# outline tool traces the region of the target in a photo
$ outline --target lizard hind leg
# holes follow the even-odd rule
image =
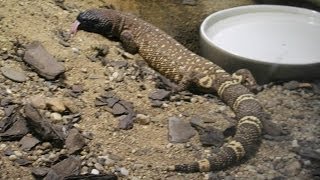
[[[132,54],[134,54],[138,53],[138,49],[139,49],[137,44],[135,43],[134,38],[132,34],[129,30],[125,30],[121,32],[120,36],[120,40],[122,43],[122,45],[125,50],[126,51]]]

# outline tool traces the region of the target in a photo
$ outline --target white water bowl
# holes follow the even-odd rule
[[[259,84],[277,80],[283,80],[320,79],[320,13],[308,9],[285,6],[269,5],[251,5],[249,6],[244,6],[223,10],[212,14],[205,19],[201,25],[200,34],[200,41],[201,55],[215,63],[231,73],[239,69],[244,68],[248,69],[252,72]]]

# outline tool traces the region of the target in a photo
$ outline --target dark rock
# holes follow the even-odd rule
[[[32,162],[28,160],[21,158],[18,159],[14,161],[14,162],[21,166],[26,166],[32,164]]]
[[[1,67],[1,71],[4,76],[9,79],[17,82],[23,82],[27,81],[27,77],[25,73],[11,68],[5,67]]]
[[[116,103],[112,108],[112,114],[115,115],[122,115],[126,113],[127,113],[127,111],[125,107],[121,104],[120,103]]]
[[[68,153],[71,154],[72,154],[79,151],[80,150],[85,146],[85,141],[83,137],[79,132],[78,130],[73,128],[73,129],[70,130],[65,142],[66,148],[68,149]]]
[[[8,149],[4,149],[6,150],[2,153],[6,156],[10,156],[15,154],[13,150],[9,148]]]
[[[119,104],[123,105],[126,109],[128,113],[133,113],[133,104],[131,102],[123,100],[119,101]]]
[[[124,68],[128,66],[128,62],[127,61],[119,60],[117,61],[111,61],[109,64],[109,65],[120,69],[120,68]]]
[[[14,105],[9,105],[4,108],[5,116],[7,117],[11,115],[13,113],[14,113],[15,108],[16,110],[16,106]]]
[[[102,96],[100,97],[109,98],[113,97],[116,95],[112,92],[110,91],[106,91],[100,95]]]
[[[156,100],[152,100],[151,102],[151,106],[154,107],[161,107],[162,106],[164,102],[162,101]]]
[[[224,141],[224,136],[222,131],[221,130],[208,126],[210,127],[206,127],[206,128],[199,131],[200,138],[200,142],[205,146],[212,146],[219,147],[223,145]]]
[[[164,100],[170,96],[170,91],[168,91],[161,89],[157,89],[156,91],[152,92],[149,96],[150,99],[155,100]]]
[[[29,132],[29,129],[27,128],[27,124],[25,120],[21,114],[19,110],[16,111],[16,112],[12,114],[8,117],[4,119],[0,125],[0,140],[3,141],[7,141],[18,140],[20,139]]]
[[[41,167],[36,167],[38,168],[33,168],[32,171],[32,175],[36,177],[37,178],[42,178],[46,176],[50,169],[51,168]]]
[[[62,180],[66,177],[74,175],[79,175],[81,166],[81,163],[80,158],[74,157],[75,156],[70,156],[70,157],[52,166],[48,173],[44,179],[45,180],[54,180],[52,179],[58,180]]]
[[[116,97],[112,97],[110,98],[109,98],[106,100],[107,104],[107,106],[111,108],[112,107],[118,102],[120,101],[120,99]]]
[[[95,105],[96,107],[100,106],[104,106],[108,105],[107,98],[99,97],[98,96],[95,100]]]
[[[190,124],[190,123],[185,122],[182,120],[178,118],[174,117],[170,117],[169,120],[168,132],[169,134],[169,141],[175,143],[181,143],[188,142],[190,138],[194,136],[196,132],[195,131]]]
[[[133,122],[134,118],[133,115],[129,114],[128,115],[124,115],[119,117],[119,121],[118,126],[119,129],[123,129],[125,130],[132,129],[133,127]]]
[[[73,85],[71,88],[72,92],[75,93],[81,93],[85,90],[84,89],[82,85]]]
[[[70,176],[63,178],[66,180],[116,180],[118,179],[116,175],[110,174],[101,174],[97,175],[91,174],[87,174],[83,175],[78,175]]]
[[[235,126],[233,125],[229,125],[231,126],[225,129],[227,130],[222,131],[213,127],[209,126],[207,126],[197,117],[192,117],[191,122],[190,122],[192,126],[193,127],[199,132],[200,140],[201,144],[205,146],[210,146],[221,147],[224,142],[225,137],[232,136],[235,132]]]
[[[283,84],[283,88],[289,90],[293,90],[299,88],[299,82],[297,81],[291,81]]]
[[[99,97],[96,98],[95,103],[96,106],[107,106],[112,110],[107,110],[110,112],[115,116],[124,115],[120,117],[119,120],[118,128],[123,129],[131,129],[133,126],[133,120],[135,116],[136,113],[134,112],[133,105],[132,103],[124,100],[122,100],[116,97],[115,96],[112,92],[108,91],[107,91]]]
[[[320,153],[316,151],[309,148],[301,148],[295,151],[300,155],[300,156],[304,158],[311,159],[315,160],[320,161]]]
[[[50,54],[47,51],[42,45],[41,43],[36,41],[27,46],[27,48],[23,60],[28,64],[33,68],[34,68],[37,73],[41,76],[48,80],[52,80],[56,78],[58,75],[62,74],[65,70],[64,66],[60,63]]]
[[[12,104],[12,100],[9,98],[3,98],[2,100],[1,98],[0,105],[2,107],[4,107],[9,105]]]
[[[114,94],[110,92],[106,92],[101,95],[101,96],[96,98],[95,102],[95,106],[104,106],[106,105],[111,108],[118,102],[120,101],[120,99],[114,96]]]
[[[30,104],[26,104],[24,108],[25,115],[27,119],[27,122],[28,126],[34,135],[42,140],[50,142],[55,146],[60,147],[62,147],[64,143],[65,138],[62,130],[62,126],[56,125],[51,124],[47,119],[40,114],[38,110],[31,106]]]
[[[19,142],[20,145],[22,150],[27,151],[31,150],[34,147],[39,143],[41,142],[36,138],[35,137],[26,135],[26,136],[23,137]]]

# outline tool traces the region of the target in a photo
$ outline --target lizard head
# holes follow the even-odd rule
[[[70,29],[71,34],[76,34],[77,31],[80,30],[97,33],[104,35],[110,35],[112,31],[113,27],[113,23],[115,18],[115,14],[113,11],[115,10],[107,9],[91,9],[80,13],[77,17],[76,21],[72,24],[71,31]]]

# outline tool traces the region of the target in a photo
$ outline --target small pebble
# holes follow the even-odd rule
[[[121,169],[120,167],[120,171],[121,175],[126,176],[130,175],[129,174],[129,172],[126,168],[122,167]]]
[[[91,174],[97,175],[101,173],[96,169],[92,169],[91,172]]]
[[[293,140],[292,143],[291,143],[293,148],[299,148],[301,146],[299,145],[297,140]]]
[[[61,121],[62,119],[62,115],[58,113],[51,113],[50,116],[51,119],[55,121]]]
[[[72,52],[76,54],[80,54],[80,50],[77,48],[73,47],[72,50]]]
[[[19,151],[14,151],[14,154],[18,157],[22,157],[23,154]]]
[[[89,170],[90,169],[86,166],[83,166],[81,170],[81,174],[88,174]]]
[[[10,155],[9,158],[10,161],[13,161],[17,160],[17,156],[15,155]]]
[[[104,167],[99,163],[95,163],[94,166],[97,170],[102,171],[104,170]]]
[[[50,108],[52,110],[55,112],[59,112],[60,113],[65,111],[66,109],[66,108],[62,99],[56,98],[49,98],[46,103],[47,103],[47,104]]]
[[[0,150],[4,150],[7,146],[6,144],[0,144]]]
[[[137,114],[136,116],[136,120],[139,124],[143,125],[147,125],[150,124],[151,118],[149,116],[142,114]]]
[[[27,77],[25,73],[11,68],[5,67],[1,67],[1,69],[0,69],[3,75],[9,79],[17,82],[23,82],[27,81]]]
[[[44,149],[48,149],[52,148],[52,146],[50,142],[46,142],[42,143],[42,145]]]

